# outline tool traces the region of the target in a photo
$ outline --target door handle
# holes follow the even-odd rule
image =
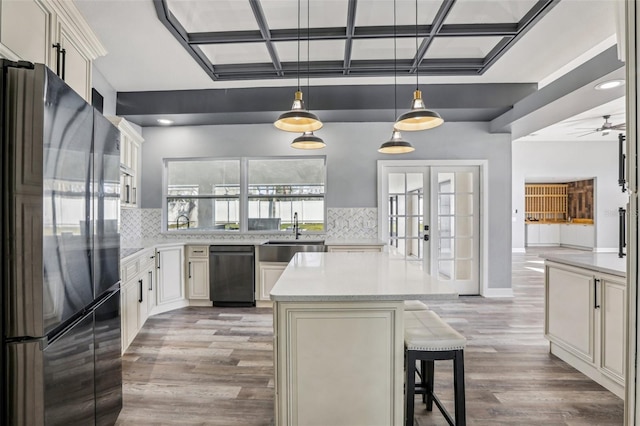
[[[430,239],[430,238],[429,234],[425,233],[423,236],[424,241],[429,241]]]
[[[157,264],[156,268],[159,269],[160,269],[160,252],[157,252],[156,256]]]
[[[64,48],[60,50],[62,58],[61,76],[62,80],[65,80],[65,76],[66,60],[66,48],[65,50]]]
[[[60,51],[61,47],[60,43],[56,43],[51,46],[56,50],[56,75],[60,76],[60,70],[61,62]]]
[[[596,278],[594,278],[594,309],[599,309],[600,307],[597,300],[597,286],[600,281],[600,279]]]
[[[191,274],[191,262],[188,262],[188,278],[190,279],[192,277]]]
[[[151,269],[149,272],[149,286],[148,290],[151,291],[153,290],[153,272]]]
[[[139,296],[139,300],[138,298],[139,303],[142,303],[143,301],[143,281],[141,278],[139,281],[139,291],[140,289]]]

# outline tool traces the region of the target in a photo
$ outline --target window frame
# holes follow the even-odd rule
[[[162,183],[162,219],[161,234],[206,234],[229,235],[240,235],[244,234],[253,235],[259,234],[280,235],[288,235],[287,231],[263,230],[248,230],[248,221],[249,199],[267,196],[261,196],[249,195],[249,184],[248,180],[249,170],[249,161],[256,160],[304,160],[315,159],[323,161],[323,169],[324,190],[323,194],[278,195],[279,198],[289,198],[293,199],[316,198],[323,200],[323,231],[304,231],[304,234],[312,235],[325,234],[327,230],[327,195],[328,191],[327,176],[327,155],[298,155],[296,156],[268,156],[246,157],[177,157],[163,158]],[[168,198],[172,197],[168,195],[168,167],[171,162],[187,162],[190,161],[239,161],[240,165],[239,220],[239,230],[193,229],[182,229],[168,230]],[[189,198],[206,199],[229,198],[229,196],[201,195]]]

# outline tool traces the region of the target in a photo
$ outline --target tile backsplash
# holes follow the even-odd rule
[[[377,208],[328,208],[327,213],[327,230],[325,234],[317,234],[309,235],[308,238],[315,239],[321,238],[332,239],[378,239]],[[161,233],[162,209],[137,209],[123,208],[121,212],[121,247],[136,247],[147,242],[154,243],[186,238],[184,233],[174,234]],[[258,235],[254,234],[218,234],[198,233],[189,235],[189,239],[211,239],[246,240],[266,239],[273,238],[273,234]]]

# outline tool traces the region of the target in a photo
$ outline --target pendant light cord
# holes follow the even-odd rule
[[[310,0],[307,0],[307,110],[310,110]]]
[[[416,65],[416,90],[419,90],[419,70],[418,49],[418,0],[415,0],[415,41],[416,59],[415,57]]]
[[[393,12],[394,40],[394,122],[397,116],[397,64],[396,41],[397,37],[396,18],[396,0],[394,0],[393,6],[394,8]]]
[[[298,0],[297,15],[297,59],[298,57],[297,64],[297,81],[298,91],[300,91],[300,0]]]

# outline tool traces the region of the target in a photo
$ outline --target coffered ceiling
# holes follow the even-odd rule
[[[96,68],[118,92],[118,113],[143,126],[156,125],[155,119],[167,115],[178,124],[268,123],[289,107],[299,78],[310,108],[326,121],[393,121],[395,105],[407,109],[416,81],[416,69],[428,108],[436,109],[448,121],[490,121],[492,131],[512,131],[517,138],[583,113],[595,117],[593,124],[579,126],[598,128],[600,111],[588,114],[589,110],[622,97],[623,90],[611,95],[590,94],[593,82],[612,76],[624,78],[624,71],[615,54],[617,20],[623,0],[418,0],[418,15],[415,0],[395,0],[395,28],[394,24],[394,0],[308,0],[300,0],[300,34],[298,38],[297,0],[73,0],[110,53],[95,61]],[[562,89],[543,91],[564,77]],[[556,104],[554,112],[542,106]],[[416,47],[416,16],[418,35]]]
[[[153,0],[158,18],[213,80],[289,78],[310,75],[316,77],[402,75],[420,73],[427,75],[481,75],[490,67],[557,4],[559,0],[497,0],[489,1],[421,0],[372,1],[360,0],[285,1],[279,0],[211,1]]]

